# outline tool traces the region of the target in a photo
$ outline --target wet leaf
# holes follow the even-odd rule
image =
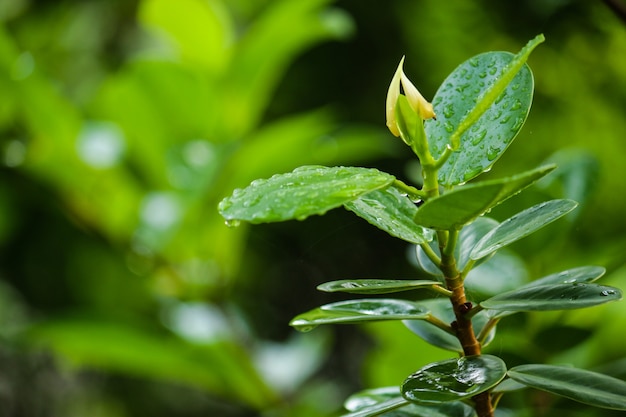
[[[532,49],[544,39],[540,36],[533,40],[516,55],[505,52],[489,52],[473,57],[456,68],[441,85],[433,100],[433,105],[438,119],[427,121],[425,125],[426,133],[430,143],[431,154],[438,159],[449,145],[462,151],[454,152],[439,171],[439,180],[441,184],[448,186],[464,183],[489,169],[508,147],[525,122],[531,105],[534,85],[532,74],[525,62]]]
[[[510,311],[535,311],[562,310],[584,308],[619,300],[623,297],[620,290],[613,287],[594,284],[552,284],[527,287],[497,295],[480,303],[483,308],[488,309]]]
[[[468,398],[490,389],[498,384],[506,376],[506,365],[500,358],[490,355],[480,355],[478,356],[469,356],[430,364],[422,368],[407,378],[401,388],[403,396],[410,401],[418,403],[440,403]]]
[[[344,404],[345,408],[353,413],[343,415],[342,417],[362,417],[379,416],[382,412],[387,411],[383,416],[390,417],[473,417],[475,414],[473,408],[461,402],[457,401],[441,404],[431,404],[427,406],[410,403],[401,396],[399,387],[395,386],[366,390],[355,394],[349,397]]]
[[[490,254],[498,249],[523,238],[563,216],[573,210],[578,204],[571,200],[550,200],[552,201],[543,202],[527,209],[504,221],[481,239],[471,251],[470,256],[473,259],[479,259]]]
[[[382,320],[425,319],[428,315],[428,311],[422,306],[417,303],[405,300],[395,299],[359,299],[336,302],[328,304],[299,315],[290,322],[290,325],[301,331],[309,331],[321,324],[329,324],[352,323]]]
[[[443,230],[459,229],[479,216],[484,214],[497,205],[526,188],[553,170],[555,165],[541,167],[515,176],[475,183],[455,189],[436,198],[429,200],[420,207],[415,216],[415,223],[428,228]]]
[[[404,320],[403,323],[407,328],[427,342],[440,348],[455,352],[463,353],[463,350],[457,337],[451,334],[425,320]],[[420,301],[420,304],[430,311],[431,314],[444,323],[450,323],[456,319],[449,300],[444,298],[436,299]],[[476,314],[472,319],[473,328],[478,334],[488,322],[489,316],[485,310]],[[495,326],[489,333],[483,346],[487,346],[492,341],[495,336]]]
[[[530,364],[514,367],[507,373],[511,378],[525,385],[545,391],[596,407],[626,411],[626,382],[618,379],[594,372],[567,367],[559,366]]]
[[[418,288],[427,288],[441,284],[437,281],[423,280],[401,280],[379,279],[358,279],[356,280],[341,280],[328,282],[318,286],[317,289],[327,292],[340,292],[370,294],[382,294],[414,290]]]
[[[586,283],[592,283],[604,275],[606,271],[605,267],[597,266],[583,266],[552,274],[546,276],[538,279],[527,284],[523,287],[532,287],[540,285],[561,284]]]
[[[227,222],[246,221],[253,223],[275,222],[293,219],[302,220],[311,215],[322,214],[329,210],[340,206],[365,194],[389,185],[395,180],[393,176],[374,169],[347,167],[302,166],[289,173],[275,175],[268,179],[253,181],[247,188],[235,190],[231,196],[224,199],[220,202],[218,209]]]
[[[343,205],[348,209],[353,212],[373,225],[393,236],[414,244],[419,244],[431,241],[434,235],[433,231],[418,225],[413,220],[418,209],[416,205],[405,195],[401,193],[394,187],[389,187],[384,189],[373,191],[362,196]]]

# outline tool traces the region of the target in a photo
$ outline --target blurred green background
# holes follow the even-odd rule
[[[427,98],[432,98],[442,80],[463,60],[489,50],[516,51],[539,32],[548,39],[529,59],[537,82],[533,110],[520,136],[488,176],[505,176],[555,159],[561,167],[551,178],[493,211],[499,220],[545,198],[570,197],[583,203],[576,213],[512,247],[526,263],[513,276],[477,283],[477,291],[493,291],[510,281],[531,279],[584,264],[604,264],[609,272],[603,282],[626,289],[626,161],[626,24],[602,1],[564,0],[491,1],[485,0],[394,0],[386,2],[347,0],[1,0],[0,15],[0,416],[126,417],[131,416],[339,416],[343,398],[358,389],[397,384],[423,364],[451,356],[420,341],[399,323],[321,328],[301,335],[287,326],[292,316],[338,297],[315,292],[318,283],[343,278],[420,277],[412,262],[413,250],[341,209],[303,222],[228,228],[216,211],[217,202],[235,188],[303,164],[375,166],[409,181],[417,171],[411,151],[384,129],[384,102],[387,86],[401,56],[406,55],[405,71]],[[567,363],[626,378],[626,306],[620,303],[572,313],[516,315],[503,323],[489,351],[505,358],[509,366],[527,362]],[[612,412],[593,410],[529,390],[504,398],[502,416],[610,416]]]

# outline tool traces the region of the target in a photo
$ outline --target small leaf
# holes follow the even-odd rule
[[[370,321],[383,320],[424,319],[428,317],[428,311],[422,306],[411,301],[395,299],[361,299],[342,301],[328,304],[299,315],[290,322],[290,325],[301,331],[309,331],[321,324],[328,324],[351,323]]]
[[[431,154],[438,159],[448,146],[462,151],[453,153],[439,171],[439,180],[441,184],[448,186],[464,183],[490,168],[508,147],[523,125],[529,112],[532,100],[534,84],[532,74],[525,62],[536,45],[543,41],[543,35],[534,39],[516,55],[505,52],[489,52],[474,57],[463,63],[452,72],[443,83],[435,95],[433,105],[438,119],[425,123],[426,133],[430,143]]]
[[[540,285],[561,284],[588,283],[592,283],[604,275],[606,271],[605,267],[597,266],[582,266],[546,276],[524,285],[524,287],[532,287]]]
[[[525,385],[568,398],[579,402],[597,407],[626,411],[626,382],[609,376],[589,371],[560,366],[530,364],[514,367],[507,373],[511,378]]]
[[[518,175],[499,179],[480,182],[457,188],[439,197],[429,200],[419,208],[415,217],[415,223],[428,228],[443,230],[459,229],[479,216],[484,214],[497,205],[526,188],[553,170],[555,165],[541,167]]]
[[[328,282],[318,286],[316,289],[327,292],[340,292],[370,294],[382,294],[414,290],[418,288],[427,288],[441,284],[437,281],[423,280],[401,280],[379,279],[358,279],[356,280],[341,280]]]
[[[455,401],[442,404],[432,404],[427,406],[414,404],[410,403],[401,396],[399,387],[394,386],[361,391],[349,397],[344,404],[345,408],[353,413],[342,415],[342,417],[369,417],[378,416],[388,410],[393,410],[385,413],[384,416],[391,417],[474,417],[475,415],[473,408],[459,401]]]
[[[344,204],[345,207],[370,223],[391,235],[417,245],[433,240],[434,232],[416,224],[414,220],[415,215],[418,210],[417,206],[405,195],[401,194],[395,187],[388,187],[381,190],[377,190],[366,194],[356,199]]]
[[[235,190],[231,196],[222,200],[218,208],[220,213],[228,222],[239,221],[247,221],[253,223],[275,222],[293,219],[302,220],[311,215],[322,214],[329,210],[340,206],[365,194],[389,185],[395,180],[393,176],[374,169],[347,167],[304,166],[296,169],[291,173],[275,175],[268,179],[253,181],[247,188]]]
[[[497,385],[506,376],[506,365],[500,358],[490,355],[480,355],[478,356],[468,356],[430,364],[422,368],[407,378],[401,388],[404,397],[413,402],[425,404],[439,403],[464,399],[472,397]]]
[[[622,299],[621,291],[613,287],[594,284],[554,284],[552,285],[542,285],[522,288],[497,295],[480,303],[483,308],[488,309],[510,311],[535,311],[562,310],[584,308]]]
[[[470,254],[471,259],[479,259],[492,253],[500,248],[523,238],[531,234],[537,230],[558,219],[573,210],[578,204],[571,200],[552,200],[541,203],[527,209],[504,221],[481,239],[476,245]]]
[[[403,323],[407,328],[427,342],[440,348],[455,352],[462,353],[463,349],[457,337],[452,334],[447,332],[431,323],[425,320],[404,320]],[[428,310],[435,317],[444,323],[450,323],[456,319],[449,300],[444,298],[439,299],[423,300],[419,303]],[[480,333],[489,320],[489,316],[486,311],[481,311],[472,317],[473,326],[476,333]],[[489,333],[483,345],[486,346],[492,341],[495,336],[495,326]]]

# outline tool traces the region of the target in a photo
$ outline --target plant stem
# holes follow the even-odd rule
[[[481,345],[476,336],[472,324],[471,317],[466,316],[472,309],[471,304],[467,300],[462,276],[456,265],[456,260],[454,256],[454,248],[458,235],[458,231],[454,230],[449,232],[449,238],[445,247],[441,247],[441,269],[444,275],[448,290],[452,292],[450,299],[456,320],[452,325],[461,344],[465,356],[481,355]],[[488,391],[472,397],[478,417],[494,417],[494,410],[491,401],[491,395]]]

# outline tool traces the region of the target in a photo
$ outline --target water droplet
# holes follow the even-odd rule
[[[226,219],[225,221],[225,225],[228,227],[238,227],[241,223],[239,220],[235,219]]]
[[[520,100],[518,99],[516,99],[513,103],[510,108],[512,110],[517,110],[521,108],[522,104]]]
[[[478,59],[474,57],[469,60],[469,64],[473,67],[478,67],[479,63],[479,61]]]
[[[477,75],[481,78],[486,78],[487,74],[487,72],[486,71],[482,71]]]
[[[447,132],[450,133],[454,132],[454,127],[452,123],[448,121],[447,120],[444,124],[444,127]]]
[[[524,123],[524,118],[520,117],[516,118],[515,122],[511,128],[511,131],[516,131],[520,130]]]
[[[604,290],[599,294],[602,296],[607,296],[616,294],[616,291],[612,290]]]
[[[501,118],[499,123],[502,124],[507,124],[509,121],[511,117],[510,115],[505,115],[505,116]]]
[[[444,107],[443,114],[446,118],[450,118],[453,117],[455,112],[452,104],[449,104]]]
[[[485,137],[487,133],[487,130],[485,129],[481,129],[476,135],[471,138],[471,144],[475,146],[477,146]]]

